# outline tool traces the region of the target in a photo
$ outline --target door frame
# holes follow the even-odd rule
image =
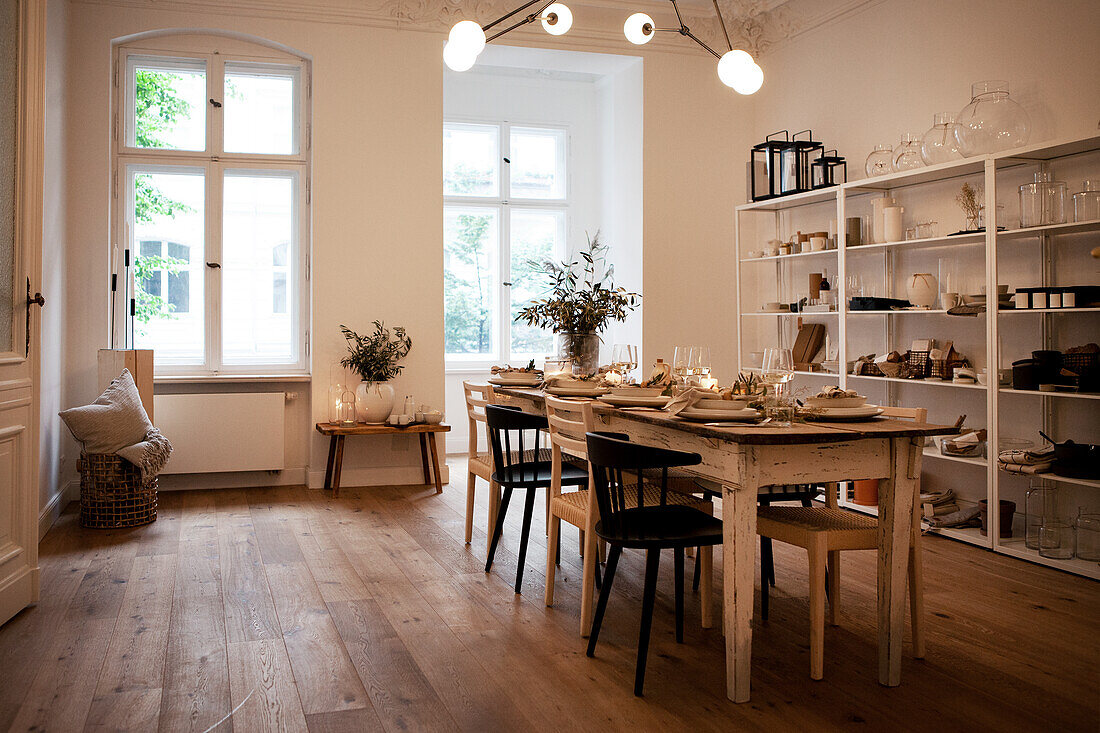
[[[11,440],[17,447],[17,463],[12,466],[13,485],[11,535],[0,560],[0,624],[39,598],[38,535],[38,486],[39,358],[40,310],[27,304],[26,287],[37,293],[41,280],[41,244],[43,227],[46,34],[46,0],[17,0],[18,16],[16,159],[15,164],[15,212],[13,273],[14,285],[13,300],[12,349],[0,355],[0,441]],[[26,322],[30,330],[18,327]]]

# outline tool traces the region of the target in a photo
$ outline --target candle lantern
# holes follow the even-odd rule
[[[808,191],[812,189],[811,181],[812,167],[813,163],[824,154],[824,146],[822,142],[813,140],[811,130],[803,130],[791,136],[792,149],[785,151],[783,171],[784,175],[781,184],[781,191],[784,195]],[[799,135],[806,135],[805,139],[799,139]]]
[[[836,150],[827,151],[811,163],[811,180],[813,189],[820,189],[845,183],[847,179],[846,166],[846,158],[838,155]]]
[[[353,427],[356,423],[356,396],[350,385],[345,385],[336,407],[337,419],[333,421],[344,427]]]
[[[750,174],[751,197],[753,201],[761,201],[777,197],[786,192],[782,189],[784,153],[793,152],[794,148],[787,131],[783,130],[767,136],[764,142],[754,145],[751,151]]]

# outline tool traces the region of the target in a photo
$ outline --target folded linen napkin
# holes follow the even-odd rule
[[[1037,464],[1030,464],[1026,465],[1003,463],[999,464],[1001,469],[1007,473],[1026,475],[1045,473],[1049,472],[1052,468],[1053,462],[1049,462]]]
[[[1048,447],[1036,450],[1005,450],[1000,452],[998,456],[999,462],[1003,464],[1016,465],[1036,465],[1045,463],[1049,463],[1053,461],[1054,451],[1053,447]]]
[[[935,516],[925,517],[924,521],[932,527],[957,527],[980,526],[980,510],[978,506],[974,506],[951,513]]]
[[[689,388],[675,396],[669,401],[664,409],[669,413],[673,415],[678,415],[683,410],[693,406],[703,399],[719,399],[718,393],[712,391],[695,388]]]
[[[172,447],[167,438],[163,436],[157,428],[153,427],[146,432],[143,441],[118,450],[117,455],[141,469],[143,482],[147,482],[158,475],[165,467],[172,452]]]

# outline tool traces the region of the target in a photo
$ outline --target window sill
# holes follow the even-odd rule
[[[310,374],[262,374],[258,375],[236,374],[220,374],[216,375],[154,375],[154,384],[208,384],[231,383],[301,383],[310,382],[312,378]]]

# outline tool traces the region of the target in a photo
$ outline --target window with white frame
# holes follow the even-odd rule
[[[568,163],[568,136],[566,128],[491,122],[446,122],[444,126],[444,240],[445,352],[451,366],[478,366],[487,362],[509,362],[515,364],[553,353],[553,333],[514,322],[514,316],[527,302],[545,293],[546,280],[537,263],[565,258],[569,206]]]
[[[308,269],[309,169],[308,76],[304,61],[288,55],[256,56],[218,52],[183,53],[125,47],[118,50],[116,76],[114,215],[120,255],[117,259],[115,342],[154,350],[156,370],[161,374],[304,373],[308,372]]]

